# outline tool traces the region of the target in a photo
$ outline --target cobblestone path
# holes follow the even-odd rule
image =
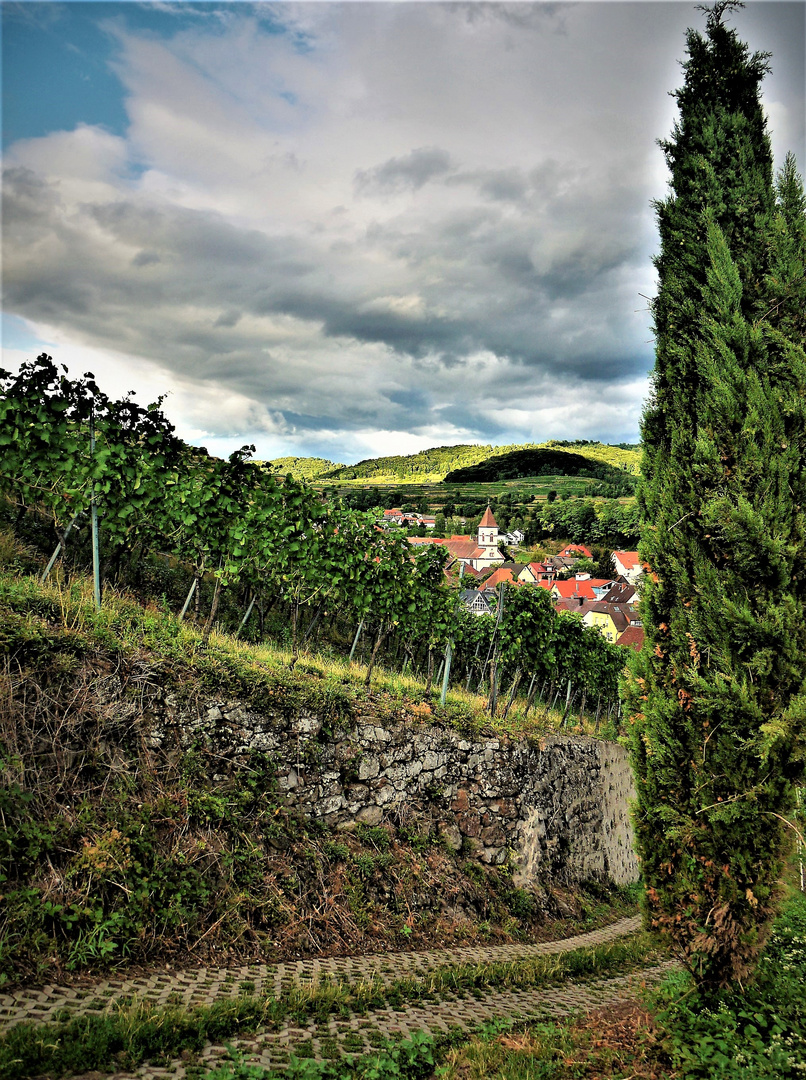
[[[520,991],[516,989],[470,994],[440,994],[434,1002],[375,1010],[366,1015],[335,1019],[321,1025],[311,1024],[304,1028],[286,1027],[279,1031],[231,1040],[230,1044],[245,1064],[259,1066],[281,1075],[290,1053],[319,1060],[366,1053],[390,1040],[404,1038],[420,1030],[437,1036],[458,1027],[469,1033],[484,1023],[497,1018],[535,1020],[558,1018],[574,1012],[594,1009],[629,998],[641,987],[657,984],[676,965],[671,961],[629,975],[577,984]],[[222,1046],[207,1046],[193,1066],[178,1062],[167,1063],[165,1067],[145,1066],[133,1072],[119,1073],[109,1080],[188,1080],[226,1061],[230,1052]]]
[[[164,971],[140,978],[103,980],[89,987],[46,986],[39,990],[22,990],[0,995],[0,1030],[21,1021],[43,1024],[79,1015],[100,1014],[134,1002],[191,1007],[245,994],[276,994],[288,988],[328,978],[352,983],[375,978],[387,983],[406,978],[423,978],[436,968],[459,964],[525,960],[604,943],[637,931],[641,917],[631,917],[596,931],[549,943],[469,947],[351,957],[314,959],[275,964],[256,964],[225,968],[203,968],[180,972]],[[291,1026],[229,1041],[246,1063],[281,1071],[291,1051],[300,1056],[324,1059],[366,1052],[392,1038],[405,1037],[419,1030],[438,1035],[456,1027],[469,1031],[497,1017],[549,1018],[605,1005],[626,998],[642,983],[649,985],[660,980],[673,964],[666,963],[625,976],[538,988],[482,991],[440,992],[433,1000],[377,1009],[362,1015],[335,1018],[301,1028]],[[116,1073],[114,1080],[155,1080],[162,1077],[189,1078],[227,1058],[225,1047],[208,1045],[194,1062],[175,1061],[144,1066],[133,1072]]]
[[[45,1023],[55,1020],[65,1009],[72,1015],[99,1014],[119,1003],[120,999],[146,1001],[154,1005],[178,1004],[187,1007],[207,1005],[221,998],[234,998],[246,992],[257,994],[276,994],[294,985],[314,981],[325,976],[354,982],[375,977],[387,982],[409,977],[420,977],[437,968],[445,965],[520,960],[570,951],[576,948],[601,944],[635,932],[641,924],[640,915],[621,920],[602,929],[565,939],[545,943],[471,947],[301,960],[275,964],[256,964],[222,968],[202,967],[185,971],[160,971],[144,977],[101,980],[89,987],[45,986],[38,990],[21,989],[0,995],[0,1030],[22,1021]]]

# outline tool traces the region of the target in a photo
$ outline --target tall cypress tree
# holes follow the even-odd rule
[[[722,2],[707,10],[706,34],[688,31],[684,85],[675,93],[680,115],[669,141],[661,143],[671,172],[670,195],[656,206],[660,230],[659,289],[653,308],[657,346],[653,390],[643,421],[644,452],[639,503],[642,522],[641,552],[650,569],[641,608],[647,640],[626,685],[638,796],[634,818],[651,924],[667,934],[703,989],[722,987],[750,972],[776,908],[776,885],[794,833],[787,822],[803,770],[803,738],[806,714],[806,365],[797,296],[804,270],[803,213],[792,159],[774,195],[771,152],[759,95],[768,57],[751,53],[722,19],[736,3]]]

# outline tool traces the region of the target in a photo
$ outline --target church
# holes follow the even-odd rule
[[[504,557],[499,549],[499,544],[504,540],[489,504],[479,524],[475,540],[469,536],[455,536],[445,539],[426,537],[421,538],[409,537],[409,543],[415,546],[427,544],[444,546],[453,558],[477,571],[484,570],[503,561]]]

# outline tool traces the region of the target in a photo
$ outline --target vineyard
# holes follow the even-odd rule
[[[281,480],[250,459],[253,447],[244,447],[223,461],[179,440],[158,403],[143,408],[129,396],[112,401],[89,374],[73,380],[44,354],[13,375],[3,371],[0,407],[0,488],[17,532],[29,532],[53,549],[44,577],[56,566],[83,570],[92,562],[97,609],[107,583],[136,591],[155,558],[172,567],[172,593],[165,597],[180,617],[196,618],[206,644],[214,624],[252,642],[272,633],[290,648],[292,669],[302,653],[327,645],[365,660],[367,686],[376,665],[423,675],[428,689],[460,687],[487,695],[490,715],[506,714],[519,697],[527,712],[539,702],[593,715],[597,723],[616,712],[623,652],[569,615],[557,616],[545,591],[501,587],[495,617],[478,617],[461,610],[443,571],[445,551],[429,547],[414,552],[403,537],[377,529],[375,514],[324,501],[313,488],[288,476]]]

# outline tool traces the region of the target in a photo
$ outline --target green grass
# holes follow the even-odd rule
[[[697,994],[689,977],[681,972],[670,977],[660,990],[644,996],[649,1010],[644,1024],[609,1023],[605,1016],[589,1022],[572,1020],[549,1024],[527,1024],[503,1031],[493,1029],[469,1039],[449,1053],[434,1075],[444,1080],[582,1080],[666,1077],[677,1080],[795,1080],[806,1072],[806,896],[798,893],[790,898],[777,922],[753,981],[707,999]]]
[[[325,459],[313,457],[297,457],[292,456],[272,459],[265,463],[271,466],[272,472],[278,475],[290,474],[296,478],[310,482],[324,473],[343,468],[342,464]]]
[[[427,696],[423,680],[375,666],[371,688],[364,687],[365,666],[325,655],[304,654],[292,671],[290,651],[272,643],[251,644],[214,631],[206,647],[197,628],[154,603],[144,607],[132,596],[107,590],[101,612],[95,612],[90,578],[76,575],[67,586],[55,581],[42,585],[36,576],[7,569],[0,569],[0,655],[12,653],[21,665],[49,662],[65,672],[99,648],[113,655],[133,657],[147,653],[152,664],[159,667],[161,683],[183,694],[227,695],[291,717],[311,710],[331,724],[342,725],[368,710],[378,720],[434,723],[454,728],[467,735],[535,736],[561,728],[562,711],[536,708],[525,718],[523,697],[515,702],[506,720],[488,717],[485,698],[458,688],[449,690],[445,706],[438,705],[436,688]],[[567,727],[577,733],[594,734],[590,722],[571,717]]]

